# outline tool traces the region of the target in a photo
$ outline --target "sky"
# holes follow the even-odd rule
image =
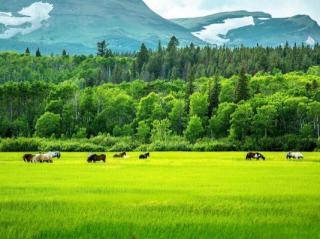
[[[153,10],[165,18],[174,18],[189,17],[202,16],[219,12],[236,10],[263,11],[269,13],[275,17],[286,17],[301,14],[305,14],[309,15],[320,24],[320,0],[144,0],[147,5]]]

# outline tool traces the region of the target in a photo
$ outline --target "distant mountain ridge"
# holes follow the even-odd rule
[[[258,44],[265,46],[277,46],[287,43],[292,44],[296,43],[299,44],[304,43],[310,45],[320,42],[320,27],[317,22],[306,15],[301,15],[285,18],[273,18],[269,13],[259,12],[236,11],[234,12],[224,12],[202,17],[192,18],[172,19],[172,21],[188,29],[196,36],[205,41],[218,45],[238,46],[242,44],[246,46],[254,46]]]
[[[192,35],[190,31],[181,26],[161,17],[157,14],[150,10],[144,2],[140,0],[93,0],[89,1],[85,0],[48,0],[44,1],[26,0],[0,0],[0,37],[0,49],[4,50],[8,49],[21,50],[27,46],[34,47],[40,46],[44,51],[49,52],[59,53],[65,48],[74,53],[94,53],[97,41],[107,40],[113,50],[122,52],[137,50],[141,43],[144,42],[150,47],[156,47],[160,39],[165,44],[172,35],[176,35],[184,45],[192,42],[199,44],[204,44],[201,40]],[[38,27],[32,32],[25,34],[21,31],[9,38],[5,38],[4,34],[11,34],[18,28],[30,28],[30,23],[33,28]],[[23,23],[22,9],[32,15],[31,19],[27,19]],[[3,23],[9,21],[10,16],[14,16],[7,25]],[[41,20],[41,27],[36,21],[37,19]],[[31,9],[37,4],[38,9],[29,10]],[[19,21],[14,27],[12,21]],[[46,14],[50,15],[46,19]]]
[[[193,43],[200,46],[211,45],[218,45],[237,46],[241,44],[248,46],[254,46],[258,44],[265,46],[276,46],[286,43],[303,43],[312,45],[320,41],[320,26],[308,16],[302,15],[286,18],[273,18],[269,13],[259,12],[238,11],[219,13],[203,17],[176,19],[169,20],[163,18],[154,12],[141,0],[38,0],[0,0],[0,50],[8,50],[23,51],[28,47],[33,51],[39,47],[44,54],[61,53],[64,48],[70,53],[81,54],[94,54],[96,50],[96,43],[106,39],[111,49],[117,52],[130,52],[138,50],[143,41],[149,48],[156,48],[159,40],[165,45],[171,36],[175,35],[180,41],[182,45]]]

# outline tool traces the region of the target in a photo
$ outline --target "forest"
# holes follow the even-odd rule
[[[33,55],[28,49],[22,54],[7,52],[0,52],[0,151],[31,151],[50,150],[73,151],[100,151],[143,150],[166,151],[205,151],[262,150],[270,151],[297,150],[313,151],[320,148],[320,46],[286,45],[275,48],[263,48],[258,45],[254,48],[198,47],[192,45],[180,48],[178,39],[172,37],[166,48],[159,43],[158,50],[152,51],[143,44],[137,53],[118,54],[110,51],[105,41],[97,43],[97,56],[70,55],[65,50],[59,55],[43,56],[39,50]]]

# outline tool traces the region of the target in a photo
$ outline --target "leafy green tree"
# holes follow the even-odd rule
[[[185,131],[185,136],[191,143],[195,143],[198,139],[202,137],[204,132],[204,129],[202,125],[202,121],[201,121],[200,117],[196,116],[192,116],[189,121],[187,128]]]
[[[257,114],[254,116],[253,121],[253,126],[254,130],[258,136],[264,136],[266,137],[271,135],[275,133],[274,132],[276,127],[277,118],[278,116],[276,107],[272,105],[264,105],[264,106],[257,108]]]
[[[167,119],[163,119],[165,120],[155,120],[152,125],[151,138],[153,143],[154,142],[160,141],[166,143],[172,131],[170,129],[170,121]]]
[[[36,134],[41,137],[50,137],[53,135],[59,136],[60,132],[60,127],[61,119],[60,115],[54,114],[55,113],[46,112],[38,119],[35,127],[36,131]]]
[[[146,121],[140,121],[138,124],[136,136],[140,142],[145,143],[147,143],[149,140],[151,132],[151,128],[150,127]]]
[[[208,112],[208,99],[207,95],[197,92],[193,94],[190,99],[190,116],[199,116],[203,123],[204,123],[207,121],[208,117],[207,118]]]
[[[234,139],[241,140],[250,135],[251,134],[252,122],[254,115],[253,109],[249,103],[245,103],[247,104],[240,104],[235,111],[231,116],[231,121],[230,136]]]
[[[211,137],[219,138],[220,137],[225,137],[229,134],[229,130],[231,125],[230,120],[231,122],[231,116],[234,112],[237,107],[237,105],[233,103],[221,103],[218,108],[216,114],[211,118],[210,123],[210,131]]]
[[[169,113],[169,117],[172,129],[173,129],[176,134],[180,135],[182,134],[186,124],[187,118],[187,113],[185,110],[185,105],[183,100],[174,100],[172,111]]]

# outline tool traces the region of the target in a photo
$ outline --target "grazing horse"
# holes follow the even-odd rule
[[[258,160],[262,159],[265,160],[265,158],[261,153],[255,152],[249,152],[246,156],[246,160],[250,160],[254,159]]]
[[[56,158],[60,159],[61,157],[61,153],[58,151],[54,152],[49,152],[47,153],[52,155],[52,158]]]
[[[289,152],[287,155],[287,159],[303,159],[304,157],[302,153],[298,152]]]
[[[106,160],[106,155],[104,154],[100,155],[94,154],[92,154],[88,156],[87,162],[90,163],[96,163],[98,161],[103,161],[105,164]]]
[[[29,154],[25,154],[23,157],[23,161],[26,162],[30,163],[31,161],[32,163],[32,160],[34,156],[35,155]]]
[[[32,162],[37,163],[35,162],[46,163],[53,163],[52,156],[51,154],[37,154],[32,158]]]
[[[126,152],[121,152],[123,153],[115,154],[112,156],[115,158],[123,158],[127,156]]]
[[[150,153],[148,152],[149,153],[141,154],[139,157],[139,159],[148,159],[146,158],[150,157]]]

